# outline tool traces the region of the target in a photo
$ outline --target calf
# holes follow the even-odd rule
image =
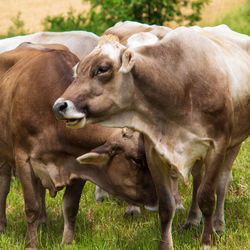
[[[38,225],[47,218],[44,212],[44,188],[48,189],[53,198],[61,188],[67,185],[63,200],[64,224],[63,244],[69,244],[73,238],[75,220],[82,189],[87,179],[91,181],[107,191],[136,204],[144,204],[152,208],[158,203],[153,182],[143,156],[144,148],[141,148],[143,138],[137,131],[128,135],[121,129],[113,129],[105,128],[90,124],[84,131],[77,131],[66,128],[55,119],[51,107],[57,97],[61,95],[70,84],[73,79],[72,67],[79,61],[76,57],[61,45],[34,45],[26,43],[16,49],[0,55],[0,68],[10,69],[2,72],[0,84],[0,101],[1,105],[0,120],[1,131],[0,136],[0,146],[1,150],[0,157],[3,163],[0,167],[0,178],[6,182],[0,188],[4,189],[5,196],[2,202],[5,202],[9,187],[10,177],[10,166],[14,166],[21,183],[25,202],[25,211],[27,219],[27,228],[26,247],[38,247],[37,229]],[[107,164],[95,165],[81,165],[74,159],[80,155],[100,146],[114,137],[118,139],[117,147],[110,152],[110,158]],[[5,208],[0,203],[0,218],[4,218],[0,223],[1,230],[5,229]],[[142,159],[140,164],[136,163],[137,159]]]

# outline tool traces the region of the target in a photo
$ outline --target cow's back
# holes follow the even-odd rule
[[[22,36],[18,36],[4,39],[0,40],[0,53],[11,50],[15,48],[20,44],[24,42],[40,43],[47,44],[53,44],[57,43],[62,44],[66,46],[75,54],[81,59],[91,52],[96,45],[98,38],[99,37],[90,32],[82,31],[70,31],[66,32],[40,32],[32,34]]]

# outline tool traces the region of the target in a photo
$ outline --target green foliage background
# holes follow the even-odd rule
[[[227,13],[222,17],[221,18],[214,21],[211,25],[225,24],[227,24],[232,30],[245,34],[250,35],[250,0],[246,0],[245,4]]]
[[[155,1],[147,0],[90,0],[92,1],[84,0],[83,1],[91,3],[91,8],[89,13],[84,13],[74,16],[74,12],[71,10],[66,17],[62,15],[51,17],[47,17],[43,23],[46,30],[53,31],[57,31],[79,29],[90,31],[100,35],[108,28],[118,22],[127,20],[150,24],[165,25],[170,21],[174,21],[177,23],[182,23],[185,21],[186,25],[192,25],[201,19],[201,8],[211,0],[153,0]]]

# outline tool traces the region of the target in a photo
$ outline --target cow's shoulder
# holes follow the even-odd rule
[[[34,50],[46,51],[55,50],[59,50],[70,51],[67,47],[62,44],[50,44],[36,43],[28,42],[24,42],[17,46],[17,48],[21,48],[27,50],[27,51]]]
[[[27,60],[28,58],[33,57],[40,52],[39,50],[29,49],[25,48],[25,46],[21,47],[16,49],[5,52],[0,54],[0,74],[1,76],[6,72],[20,61],[20,60],[25,59]]]

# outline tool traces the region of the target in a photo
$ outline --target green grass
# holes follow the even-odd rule
[[[211,24],[208,25],[212,26],[218,25],[220,24],[224,24],[228,25],[231,29],[237,32],[242,33],[249,35],[250,35],[250,0],[246,0],[245,4],[244,4],[238,8],[235,9],[227,13],[220,18],[216,20]]]
[[[143,209],[141,214],[129,219],[124,219],[123,214],[125,211],[126,204],[112,196],[110,200],[100,203],[95,201],[94,192],[95,186],[88,182],[85,187],[81,200],[79,213],[77,218],[75,238],[72,246],[64,249],[157,249],[160,237],[160,229],[158,215],[157,213],[147,211]],[[250,177],[249,173],[250,159],[250,137],[243,145],[239,155],[234,163],[233,172],[233,181],[228,192],[225,204],[226,231],[224,235],[218,238],[217,249],[250,249],[250,206],[249,185]],[[18,179],[13,179],[11,186],[11,191],[8,197],[7,204],[7,214],[8,224],[6,232],[0,236],[0,249],[24,249],[24,243],[26,227],[21,189]],[[49,220],[47,227],[42,227],[39,231],[40,249],[61,249],[60,245],[63,229],[63,219],[61,209],[62,195],[62,190],[54,200],[47,195],[47,209]],[[173,224],[173,238],[175,249],[199,249],[202,226],[186,231],[181,230],[188,211],[176,213]],[[180,190],[183,200],[185,208],[188,208],[191,200],[191,186],[185,187],[180,184]]]

